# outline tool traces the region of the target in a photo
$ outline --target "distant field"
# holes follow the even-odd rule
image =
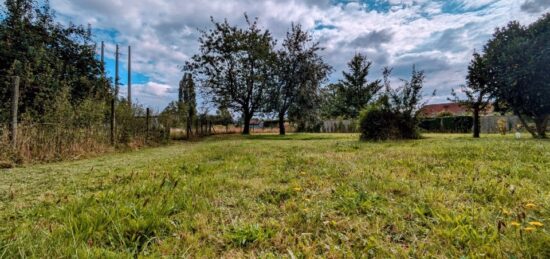
[[[129,153],[108,155],[90,160],[35,166],[0,172],[0,257],[132,257],[136,256],[203,257],[375,257],[379,258],[398,257],[525,257],[550,258],[550,141],[516,140],[511,136],[490,136],[476,141],[465,135],[427,135],[423,140],[374,143],[359,143],[357,135],[333,134],[298,134],[284,137],[265,135],[247,137],[235,136],[216,136],[201,142],[187,143]]]

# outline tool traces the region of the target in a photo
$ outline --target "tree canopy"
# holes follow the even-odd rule
[[[202,82],[201,87],[211,96],[216,103],[225,105],[242,113],[244,120],[243,134],[250,134],[250,120],[265,104],[265,95],[271,83],[271,68],[275,58],[273,50],[275,43],[269,31],[259,28],[257,20],[251,20],[245,15],[248,28],[241,28],[231,25],[227,21],[217,22],[212,19],[215,28],[203,32],[199,40],[200,44],[200,54],[195,55],[185,68],[201,76]]]
[[[41,5],[31,0],[5,0],[2,7],[3,12],[0,16],[0,86],[0,121],[6,121],[8,106],[10,102],[12,89],[9,77],[14,76],[20,76],[20,112],[28,115],[36,120],[41,120],[45,114],[55,108],[52,102],[65,91],[71,104],[78,104],[87,98],[100,99],[109,96],[109,87],[101,75],[101,64],[95,57],[95,45],[92,41],[90,29],[82,26],[71,25],[65,26],[55,21],[55,17],[47,2]]]
[[[342,71],[343,79],[337,84],[332,84],[325,91],[327,104],[328,106],[325,110],[326,116],[331,117],[357,118],[361,110],[365,108],[373,99],[376,95],[383,87],[380,80],[368,82],[367,78],[369,74],[372,64],[365,55],[358,53],[347,63],[349,71]]]
[[[490,77],[489,84],[498,103],[503,103],[520,118],[527,130],[536,138],[545,138],[547,126],[550,119],[550,74],[548,70],[548,64],[550,64],[550,14],[547,14],[536,22],[528,26],[523,26],[516,22],[511,22],[505,27],[497,29],[492,38],[486,45],[484,50]],[[529,121],[533,121],[537,127],[533,128],[529,125]]]
[[[269,101],[268,111],[273,110],[278,116],[280,132],[281,136],[285,134],[285,128],[284,124],[285,118],[290,109],[290,118],[296,122],[304,124],[312,121],[315,116],[305,116],[315,114],[317,110],[318,99],[320,84],[325,81],[331,69],[329,65],[325,63],[319,52],[321,49],[318,42],[314,42],[310,34],[302,29],[301,25],[295,25],[293,24],[284,41],[281,48],[277,53],[277,57],[276,64],[274,68],[274,81],[269,92]]]
[[[476,52],[473,56],[473,58],[468,68],[468,74],[466,78],[467,84],[461,87],[461,93],[465,94],[465,99],[461,98],[459,94],[453,90],[452,93],[453,97],[452,101],[465,107],[473,113],[474,121],[473,134],[474,138],[479,138],[481,129],[480,120],[480,113],[490,105],[492,100],[491,89],[488,84],[489,76],[486,58],[482,55]]]

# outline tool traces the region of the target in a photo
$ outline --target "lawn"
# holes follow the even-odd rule
[[[550,142],[528,139],[516,140],[511,136],[491,136],[476,140],[464,135],[426,135],[423,140],[370,143],[360,143],[357,135],[297,134],[285,137],[262,135],[249,137],[235,136],[217,136],[198,142],[177,144],[130,153],[114,154],[81,161],[32,166],[0,172],[0,257],[192,257],[378,257],[492,257],[550,257]]]

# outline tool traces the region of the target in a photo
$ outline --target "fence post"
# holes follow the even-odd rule
[[[19,87],[20,79],[17,75],[12,78],[13,82],[12,104],[12,111],[11,116],[12,114],[11,132],[10,137],[11,135],[11,143],[13,148],[16,149],[17,147],[17,137],[18,111],[19,91]]]
[[[110,107],[111,112],[110,115],[110,141],[113,146],[116,144],[115,127],[116,122],[115,121],[115,116],[116,118],[115,111],[115,97],[112,97]]]
[[[146,140],[145,138],[146,145],[149,138],[150,119],[150,108],[146,108]],[[168,129],[168,133],[170,130],[171,129]]]

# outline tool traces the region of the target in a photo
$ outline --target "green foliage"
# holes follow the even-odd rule
[[[364,54],[357,53],[348,64],[349,72],[342,71],[344,79],[337,84],[329,85],[325,90],[325,101],[324,116],[334,118],[334,117],[357,118],[361,110],[367,106],[374,98],[383,87],[380,80],[368,83],[367,79],[372,63]]]
[[[505,102],[507,107],[522,119],[524,126],[535,138],[546,138],[546,128],[550,120],[550,103],[547,99],[550,95],[550,74],[547,67],[550,62],[550,53],[547,48],[550,41],[550,14],[546,14],[536,22],[528,26],[523,26],[516,22],[511,22],[505,27],[497,29],[492,38],[486,45],[484,50],[490,72],[490,79],[489,84],[493,93],[499,102]],[[533,128],[527,124],[527,119],[535,122],[537,128]]]
[[[359,124],[361,135],[361,140],[384,140],[407,139],[415,139],[420,137],[416,130],[416,124],[410,122],[403,114],[390,110],[383,104],[373,104],[360,113]]]
[[[20,112],[30,115],[34,121],[44,122],[44,115],[53,110],[58,103],[51,102],[59,95],[65,96],[71,104],[77,106],[86,99],[102,100],[109,95],[108,84],[101,76],[101,69],[100,62],[95,59],[95,47],[88,29],[74,25],[64,26],[54,21],[55,17],[49,7],[48,2],[40,5],[36,1],[28,0],[6,0],[2,5],[4,12],[0,17],[0,74],[2,78],[0,82],[0,121],[7,121],[12,87],[9,76],[20,76]]]
[[[275,58],[274,48],[275,42],[269,31],[260,29],[257,20],[252,21],[245,15],[246,23],[248,27],[243,29],[229,24],[227,20],[223,22],[216,22],[212,20],[215,29],[203,32],[199,40],[200,46],[200,54],[195,55],[191,62],[187,62],[186,69],[198,74],[204,78],[203,89],[206,93],[214,97],[215,102],[242,113],[244,120],[243,134],[250,134],[250,121],[253,117],[265,104],[266,100],[265,96],[272,82],[271,77],[271,67]]]
[[[319,93],[320,85],[326,80],[331,69],[329,65],[325,63],[319,52],[322,50],[318,42],[314,42],[310,33],[302,29],[301,25],[295,25],[293,24],[284,41],[281,49],[277,51],[277,55],[273,73],[274,81],[269,91],[268,95],[269,103],[267,108],[267,112],[273,112],[277,114],[279,122],[280,132],[281,136],[285,134],[284,122],[287,115],[290,121],[297,123],[299,132],[316,128],[320,120],[318,112],[319,108]]]
[[[471,132],[474,122],[472,117],[468,116],[449,116],[447,117],[433,118],[429,118],[421,119],[419,126],[422,129],[428,132],[451,133],[466,133]]]
[[[480,120],[480,113],[488,107],[493,97],[491,93],[491,88],[489,84],[490,78],[490,73],[486,58],[482,55],[475,52],[468,68],[467,85],[461,87],[461,92],[467,97],[463,100],[453,88],[452,93],[453,97],[452,101],[459,104],[464,107],[468,108],[473,114],[473,134],[474,138],[479,138],[481,129]]]
[[[417,130],[418,118],[418,113],[421,109],[422,105],[420,102],[422,98],[422,91],[424,79],[424,71],[419,71],[413,66],[411,81],[405,81],[403,86],[396,89],[392,88],[390,80],[391,70],[387,68],[384,71],[384,83],[386,90],[377,103],[371,105],[360,113],[359,124],[361,135],[361,140],[377,140],[400,139],[418,139],[420,135]]]

